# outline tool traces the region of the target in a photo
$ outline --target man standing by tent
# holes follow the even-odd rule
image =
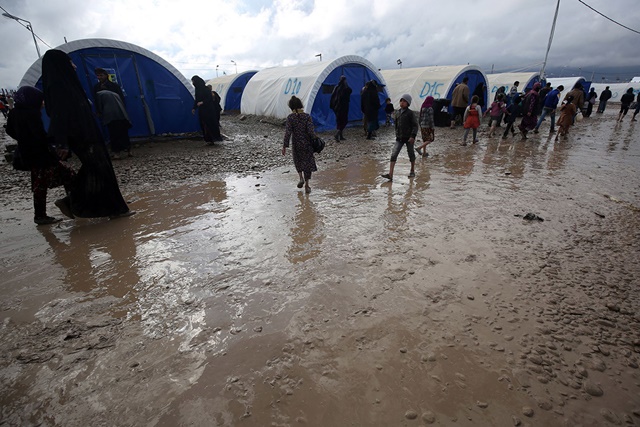
[[[605,90],[602,91],[600,95],[600,99],[599,104],[597,111],[597,113],[604,113],[605,109],[606,109],[607,101],[612,97],[612,93],[609,88],[609,86],[606,86]]]
[[[459,116],[461,121],[469,101],[469,95],[470,91],[467,84],[468,80],[468,77],[464,77],[462,81],[459,85],[454,88],[452,95],[452,100],[451,104],[453,108],[453,114],[450,126],[451,129],[454,129]]]
[[[337,86],[333,90],[330,100],[330,107],[334,112],[336,116],[336,125],[337,131],[333,138],[338,142],[346,139],[343,135],[343,131],[346,127],[348,120],[350,96],[351,96],[352,90],[348,85],[346,78],[346,76],[342,75]]]
[[[104,69],[99,67],[95,69],[95,74],[98,82],[93,88],[93,93],[94,101],[97,101],[99,91],[106,90],[118,94],[123,104],[125,104],[125,98],[121,88],[117,83],[112,82],[109,80],[107,71]],[[99,117],[102,115],[102,111],[99,106],[99,103],[96,102],[96,111]]]

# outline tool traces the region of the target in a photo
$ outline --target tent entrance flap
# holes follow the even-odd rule
[[[348,120],[350,126],[355,126],[361,123],[363,116],[361,109],[361,97],[360,93],[366,82],[371,80],[375,80],[380,83],[379,79],[371,69],[359,64],[347,64],[336,67],[322,83],[321,87],[316,96],[311,113],[315,128],[319,131],[325,131],[336,128],[336,118],[334,113],[330,108],[330,100],[333,89],[339,82],[341,75],[345,76],[348,84],[352,91],[350,98]],[[383,104],[387,96],[386,89],[379,93],[381,106]],[[384,108],[381,107],[379,120],[382,122],[385,118]]]
[[[121,87],[125,96],[125,105],[133,126],[130,131],[131,136],[141,135],[154,134],[154,127],[140,82],[140,78],[135,58],[133,54],[117,54],[113,53],[101,54],[96,54],[80,53],[83,68],[86,78],[86,85],[85,89],[88,94],[92,94],[93,88],[97,82],[94,70],[98,67],[108,70],[114,70],[117,82]]]

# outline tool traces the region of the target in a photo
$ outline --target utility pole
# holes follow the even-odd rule
[[[557,4],[555,12],[551,30],[547,48],[544,61],[540,73],[540,80],[545,79],[545,71],[549,53],[553,38],[560,5],[560,0],[557,0]]]
[[[31,32],[36,49],[38,57],[39,59],[41,56],[40,51],[37,42],[36,37],[31,24],[30,21],[25,20],[16,16],[12,15],[8,13],[2,13],[2,16],[12,19],[19,23],[22,21],[27,23],[26,28]]]

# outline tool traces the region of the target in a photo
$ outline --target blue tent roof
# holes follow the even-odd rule
[[[97,81],[93,70],[98,67],[105,69],[109,74],[109,78],[120,85],[125,95],[125,103],[132,125],[129,133],[133,138],[168,133],[181,133],[199,131],[199,125],[196,118],[191,112],[194,100],[193,88],[187,79],[166,61],[149,51],[133,44],[109,39],[83,39],[64,44],[56,48],[69,54],[76,66],[79,79],[89,99],[94,103],[92,89]],[[28,69],[19,86],[29,85],[42,88],[41,75],[41,58]]]

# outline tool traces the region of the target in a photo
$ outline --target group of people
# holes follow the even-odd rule
[[[490,114],[489,137],[493,137],[502,120],[506,125],[501,139],[506,139],[510,133],[515,136],[516,119],[521,118],[517,128],[525,141],[529,132],[539,133],[539,128],[547,116],[551,118],[549,134],[556,134],[555,141],[561,136],[566,139],[570,128],[575,122],[579,112],[589,118],[598,97],[593,88],[586,95],[582,85],[578,82],[560,103],[564,85],[553,88],[549,82],[544,87],[537,81],[527,93],[518,93],[519,81],[515,82],[507,95],[505,87],[499,88],[493,101],[484,114],[482,107],[484,97],[476,93],[469,98],[468,78],[466,76],[453,92],[451,105],[453,109],[450,125],[453,129],[460,120],[465,128],[462,145],[466,146],[469,132],[473,132],[473,144],[478,143],[477,130],[481,124],[482,117]],[[388,97],[385,108],[387,127],[393,121],[396,133],[395,143],[392,150],[388,172],[380,176],[392,182],[396,162],[401,149],[406,146],[411,166],[409,178],[415,177],[415,152],[424,157],[429,156],[425,148],[434,141],[435,134],[434,115],[434,98],[428,95],[421,106],[417,117],[410,108],[412,97],[408,94],[403,94],[400,100],[400,108],[395,111]],[[309,184],[312,172],[317,171],[311,141],[315,134],[311,117],[303,111],[302,102],[293,96],[288,104],[293,112],[287,119],[282,151],[284,155],[291,139],[293,143],[293,158],[299,177],[298,188],[304,187],[307,192],[311,191]],[[336,115],[337,131],[333,138],[337,141],[344,140],[343,132],[348,120],[349,98],[352,92],[347,83],[345,76],[341,76],[340,80],[332,92],[330,107]],[[371,140],[377,127],[380,105],[376,83],[367,82],[361,93],[361,106],[366,137]],[[627,113],[634,98],[631,87],[623,97],[619,120]],[[597,112],[603,113],[611,94],[608,86],[601,94]],[[422,144],[416,147],[415,143],[418,130],[422,133]],[[640,93],[633,119],[634,122],[640,106]],[[556,112],[560,113],[556,123]]]
[[[65,188],[66,196],[54,202],[64,215],[70,218],[94,218],[103,217],[116,218],[133,214],[121,194],[108,149],[90,103],[76,73],[76,66],[64,51],[53,49],[46,52],[42,59],[42,91],[32,86],[23,86],[15,93],[15,105],[8,115],[6,127],[7,134],[17,140],[18,146],[14,154],[14,167],[30,172],[34,206],[34,221],[37,225],[54,223],[61,220],[48,215],[46,209],[47,189],[61,186]],[[96,99],[103,117],[111,114],[111,97],[107,95],[104,102],[98,100],[104,97],[103,90],[98,90]],[[72,170],[65,162],[71,155],[76,156],[81,165],[77,171]],[[48,132],[44,128],[40,112],[44,106],[50,119]]]
[[[14,164],[17,169],[30,171],[36,224],[50,224],[61,220],[46,214],[47,189],[63,186],[68,194],[54,203],[69,218],[120,217],[132,214],[120,192],[110,158],[118,159],[123,151],[131,155],[128,131],[131,125],[125,106],[125,97],[119,85],[109,80],[107,71],[99,67],[95,70],[97,82],[93,89],[95,113],[107,128],[112,152],[110,156],[101,131],[94,118],[94,114],[76,73],[74,64],[66,53],[55,49],[47,52],[42,61],[43,91],[31,86],[21,87],[15,94],[15,107],[9,112],[6,128],[9,135],[18,141]],[[598,96],[593,89],[586,96],[580,83],[576,84],[557,108],[564,86],[553,87],[536,83],[525,95],[517,92],[519,82],[515,82],[508,95],[502,86],[484,115],[491,115],[489,136],[493,137],[502,120],[507,125],[501,138],[506,139],[510,131],[515,136],[515,120],[522,116],[518,129],[525,140],[529,131],[537,133],[546,116],[551,117],[550,134],[555,133],[556,124],[560,127],[556,137],[567,134],[586,100],[585,116],[589,116]],[[385,105],[386,125],[394,124],[396,136],[388,171],[381,176],[392,181],[396,162],[401,149],[406,146],[411,165],[409,177],[414,178],[416,153],[427,158],[427,146],[435,140],[434,109],[435,98],[428,96],[424,99],[417,117],[411,109],[412,97],[403,93],[396,111],[388,98]],[[287,117],[282,152],[284,156],[291,140],[293,159],[299,178],[297,187],[311,193],[310,178],[317,169],[311,141],[316,137],[311,116],[305,112],[301,100],[294,96],[288,101],[292,113]],[[223,139],[220,129],[220,97],[201,77],[193,76],[191,80],[195,88],[195,98],[192,113],[197,112],[205,141],[210,144]],[[453,90],[451,128],[460,120],[465,128],[462,145],[467,145],[468,134],[472,131],[474,144],[478,142],[477,131],[481,124],[483,99],[476,93],[469,98],[468,77]],[[361,90],[361,107],[366,138],[373,139],[379,126],[378,115],[381,107],[377,83],[369,80]],[[343,132],[348,123],[350,97],[352,93],[345,76],[341,76],[331,95],[330,106],[336,116],[335,141],[345,140]],[[622,97],[618,122],[627,114],[635,97],[631,87]],[[612,94],[608,87],[601,93],[597,113],[603,113]],[[82,163],[77,173],[64,162],[73,153]],[[49,130],[45,131],[41,117],[43,105],[50,119]],[[418,129],[422,137],[422,145],[414,147]],[[632,121],[640,111],[639,93]],[[560,118],[555,122],[556,111],[560,111]]]

